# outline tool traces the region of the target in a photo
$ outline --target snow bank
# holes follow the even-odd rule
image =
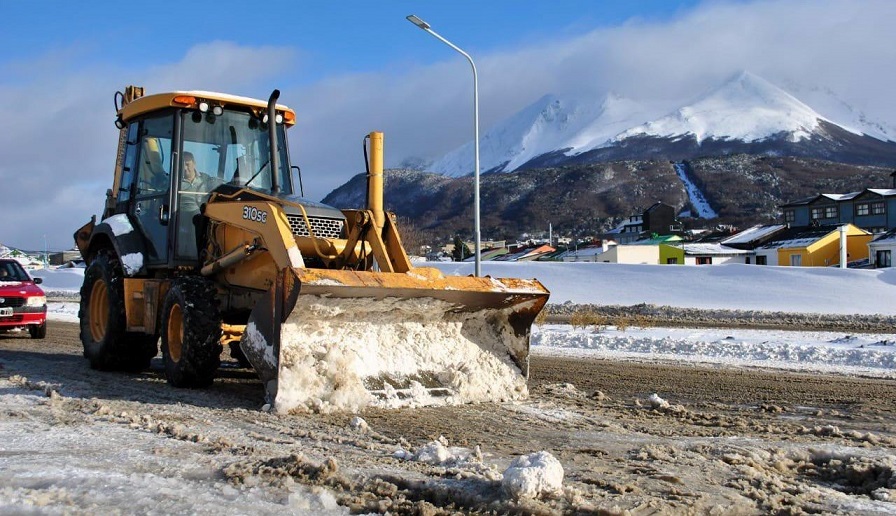
[[[896,268],[864,270],[817,267],[795,267],[730,264],[708,266],[541,262],[486,262],[481,263],[483,274],[495,277],[537,278],[551,291],[550,304],[561,304],[565,302],[628,306],[642,304],[702,309],[754,310],[780,312],[824,314],[873,314],[896,315]],[[440,269],[444,274],[469,275],[473,273],[474,264],[466,262],[433,262],[427,265]]]

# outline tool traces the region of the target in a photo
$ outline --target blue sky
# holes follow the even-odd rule
[[[585,33],[596,28],[619,25],[633,19],[662,20],[694,5],[696,1],[648,0],[562,0],[558,1],[458,0],[443,2],[274,1],[250,9],[247,3],[207,0],[190,2],[158,1],[128,9],[118,2],[27,2],[5,1],[0,4],[0,48],[4,48],[3,62],[32,59],[55,53],[67,56],[69,66],[161,66],[181,57],[191,46],[216,40],[232,41],[242,46],[294,48],[303,73],[283,73],[282,79],[292,85],[307,83],[332,74],[378,71],[388,66],[445,60],[450,50],[424,35],[404,18],[413,13],[430,22],[435,29],[471,53],[490,52]]]
[[[481,123],[482,131],[547,94],[595,97],[615,92],[641,101],[686,102],[741,70],[749,70],[777,84],[797,82],[807,87],[826,89],[875,120],[896,124],[896,102],[891,85],[896,83],[896,36],[896,2],[886,0],[670,1],[599,1],[569,0],[416,2],[269,2],[249,10],[248,4],[225,1],[135,3],[132,9],[119,2],[0,2],[0,120],[5,120],[0,146],[0,180],[6,193],[0,205],[0,244],[29,249],[43,249],[45,237],[51,249],[71,248],[73,231],[102,209],[105,190],[110,187],[117,133],[113,125],[113,94],[128,84],[144,85],[148,91],[203,89],[266,98],[274,87],[282,90],[281,101],[297,111],[298,123],[290,132],[291,158],[303,168],[306,193],[316,201],[364,169],[360,139],[371,130],[386,132],[386,166],[395,166],[408,157],[434,159],[471,140],[471,73],[464,58],[404,19],[413,12],[430,23],[436,31],[474,55],[480,75]]]

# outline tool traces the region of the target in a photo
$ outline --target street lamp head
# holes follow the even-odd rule
[[[409,21],[423,30],[427,30],[432,27],[426,22],[415,15],[411,14],[406,17]]]

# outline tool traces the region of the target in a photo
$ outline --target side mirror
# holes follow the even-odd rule
[[[32,279],[35,284],[40,284],[43,282],[42,279],[43,278],[36,277]]]

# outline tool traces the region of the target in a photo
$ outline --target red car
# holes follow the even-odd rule
[[[18,261],[11,259],[0,259],[0,332],[17,328],[28,328],[31,338],[42,339],[46,337],[46,326],[47,306],[45,292],[37,285],[42,282],[41,278],[31,278]]]

